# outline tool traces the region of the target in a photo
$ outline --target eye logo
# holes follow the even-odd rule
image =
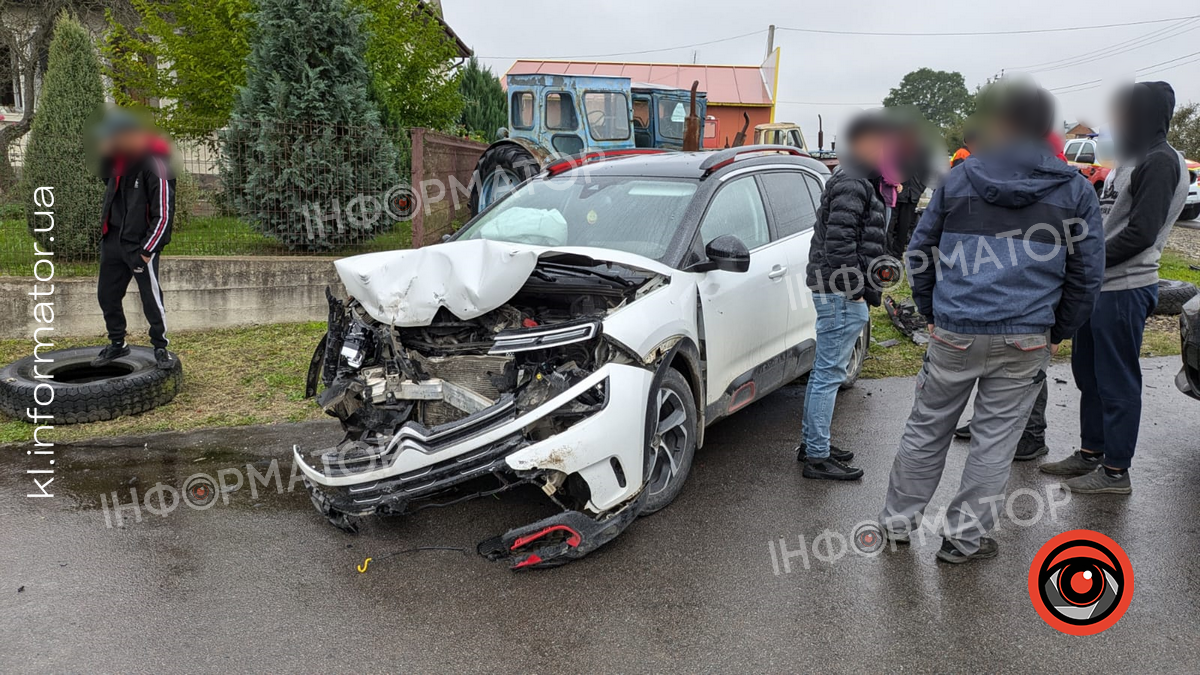
[[[1031,601],[1041,618],[1050,626],[1061,632],[1073,635],[1092,635],[1106,630],[1121,618],[1131,602],[1134,586],[1133,570],[1127,555],[1112,539],[1091,530],[1073,530],[1054,537],[1039,550],[1030,568],[1028,582]]]

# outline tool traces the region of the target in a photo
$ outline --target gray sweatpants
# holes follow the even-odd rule
[[[913,406],[892,469],[881,524],[894,532],[915,532],[940,481],[954,430],[974,387],[978,384],[969,451],[957,494],[952,500],[940,529],[941,536],[952,540],[960,551],[968,555],[978,550],[980,538],[994,526],[996,516],[1004,507],[1003,496],[1016,448],[1044,378],[1049,359],[1048,334],[1022,335],[965,335],[935,327],[917,383]]]

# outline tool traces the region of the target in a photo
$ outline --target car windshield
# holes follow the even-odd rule
[[[697,187],[697,182],[681,179],[658,179],[627,177],[580,177],[569,174],[555,179],[530,182],[485,213],[459,235],[457,239],[485,239],[546,246],[582,246],[606,248],[633,253],[657,260],[663,258]]]

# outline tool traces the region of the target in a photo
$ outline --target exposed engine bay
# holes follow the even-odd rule
[[[518,291],[500,305],[480,313],[471,308],[462,319],[447,306],[438,307],[425,325],[389,325],[370,313],[365,303],[355,299],[341,300],[329,293],[328,332],[312,357],[306,394],[315,396],[323,411],[341,420],[346,435],[336,447],[303,454],[303,462],[331,479],[364,476],[364,483],[331,488],[305,479],[316,506],[336,527],[355,532],[359,517],[370,514],[402,514],[501,492],[522,484],[535,484],[565,511],[562,517],[617,534],[637,510],[620,513],[621,525],[581,513],[590,499],[587,483],[574,474],[549,468],[515,472],[504,458],[527,446],[551,438],[605,408],[611,392],[607,378],[594,383],[553,410],[476,451],[381,480],[366,480],[372,472],[391,465],[402,452],[433,454],[464,440],[487,434],[539,408],[591,378],[600,366],[615,362],[649,369],[634,353],[604,335],[602,321],[608,315],[670,281],[660,274],[571,254],[555,253],[541,256]],[[553,546],[571,548],[572,534],[551,523]],[[490,557],[503,558],[512,552],[493,541],[479,550]],[[524,543],[545,545],[542,535]],[[516,544],[528,533],[511,537]]]

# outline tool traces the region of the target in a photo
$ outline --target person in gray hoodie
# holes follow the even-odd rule
[[[1171,228],[1183,209],[1189,188],[1185,160],[1166,140],[1175,105],[1173,88],[1163,81],[1133,84],[1118,95],[1114,107],[1119,164],[1106,179],[1100,201],[1105,233],[1105,270],[1103,288],[1090,319],[1074,335],[1071,367],[1080,392],[1081,449],[1062,461],[1043,464],[1040,470],[1053,475],[1074,477],[1065,480],[1062,487],[1079,494],[1131,494],[1129,471],[1137,442],[1142,406],[1142,380],[1139,360],[1145,324],[1157,304],[1159,260]]]

